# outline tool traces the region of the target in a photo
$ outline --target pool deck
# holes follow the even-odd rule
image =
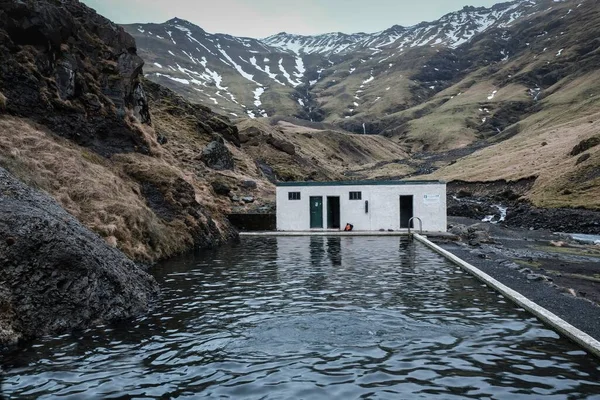
[[[557,332],[573,341],[593,355],[600,358],[600,342],[594,338],[545,308],[536,303],[517,291],[512,289],[481,270],[452,253],[433,243],[423,236],[415,233],[414,238],[459,266],[466,271],[516,304],[530,312],[547,325],[551,327]]]

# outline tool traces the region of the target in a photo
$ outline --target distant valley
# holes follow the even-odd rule
[[[314,36],[303,36],[281,33],[260,40],[208,33],[185,20],[176,18],[161,24],[134,24],[125,27],[136,39],[141,57],[146,60],[145,73],[147,78],[171,88],[191,101],[200,102],[237,123],[245,119],[263,119],[268,125],[282,119],[313,129],[331,129],[359,134],[380,134],[407,154],[398,153],[398,159],[411,160],[398,163],[382,162],[379,176],[399,178],[427,174],[448,180],[485,181],[539,178],[527,198],[542,207],[600,207],[598,192],[600,177],[596,171],[600,161],[596,147],[583,162],[569,154],[576,145],[598,135],[600,42],[600,16],[597,2],[588,0],[534,0],[502,3],[489,8],[466,7],[432,22],[424,22],[410,27],[394,26],[381,32],[352,34],[336,33]],[[350,171],[348,178],[357,177]]]

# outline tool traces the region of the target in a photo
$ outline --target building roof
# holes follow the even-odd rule
[[[282,187],[295,187],[318,186],[383,186],[406,185],[446,184],[446,181],[436,180],[363,180],[361,181],[357,180],[355,181],[332,181],[318,182],[314,181],[304,182],[277,182],[275,186]]]

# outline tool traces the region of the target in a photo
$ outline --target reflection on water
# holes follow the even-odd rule
[[[484,286],[425,247],[396,237],[284,237],[243,239],[239,245],[183,257],[155,268],[155,273],[163,288],[162,299],[150,315],[125,324],[99,327],[79,334],[45,338],[0,360],[12,368],[3,376],[1,395],[9,399],[164,398],[192,399],[197,398],[330,398],[451,399],[456,398],[533,399],[600,398],[600,365],[596,360]]]

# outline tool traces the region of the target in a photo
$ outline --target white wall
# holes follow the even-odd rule
[[[354,230],[374,231],[391,229],[396,231],[400,229],[400,195],[413,195],[413,216],[422,218],[424,231],[446,231],[447,222],[446,209],[446,185],[442,183],[428,183],[426,184],[365,185],[307,186],[277,186],[276,191],[277,217],[277,230],[284,231],[305,231],[310,230],[310,212],[309,197],[314,196],[323,196],[323,225],[327,228],[327,196],[340,196],[341,229],[348,223],[354,224]],[[350,191],[360,191],[362,195],[362,200],[349,200]],[[301,200],[288,200],[288,192],[301,192]],[[365,214],[365,201],[369,201],[369,211]],[[415,229],[419,227],[415,220]]]

